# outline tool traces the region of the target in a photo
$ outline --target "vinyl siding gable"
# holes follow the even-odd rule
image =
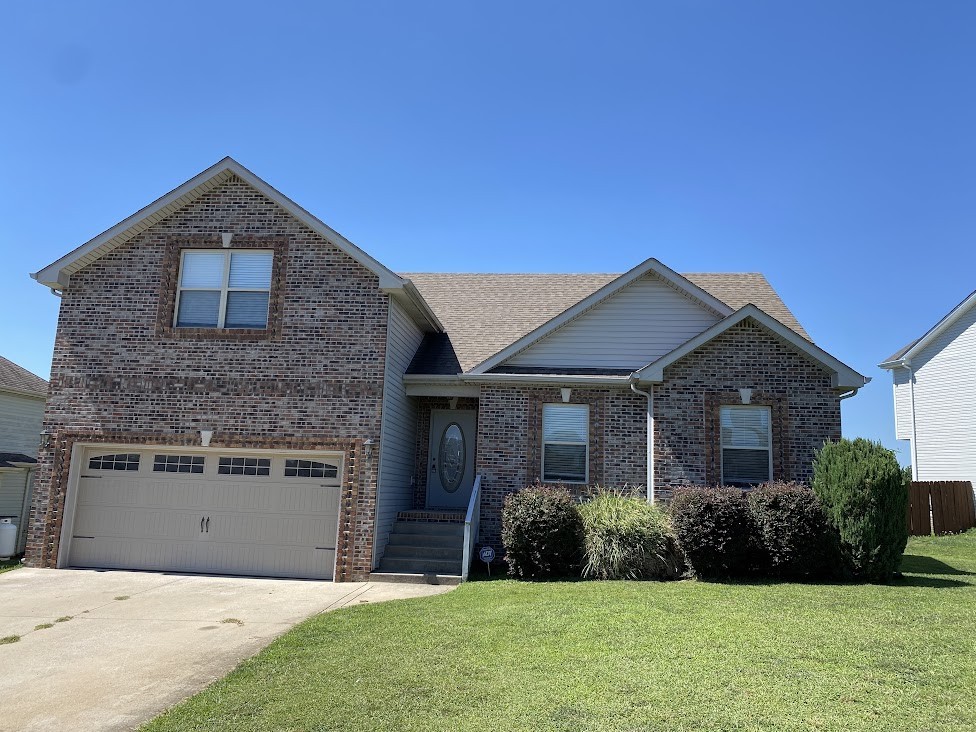
[[[418,411],[414,400],[406,395],[403,377],[423,338],[423,333],[400,305],[391,298],[390,304],[383,397],[377,505],[376,531],[374,541],[374,565],[384,553],[389,534],[398,512],[412,508]]]
[[[915,376],[916,450],[919,480],[969,480],[976,484],[976,305],[972,307],[911,360]]]
[[[655,275],[649,274],[637,280],[549,335],[511,358],[504,366],[531,367],[617,369],[638,369],[666,354],[716,323],[719,316],[667,284]]]

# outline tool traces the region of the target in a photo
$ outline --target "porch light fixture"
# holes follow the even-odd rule
[[[45,449],[49,447],[51,443],[51,433],[45,430],[40,433],[40,447]]]
[[[740,395],[741,401],[743,405],[748,405],[751,403],[752,389],[750,388],[741,388],[738,390]]]
[[[572,389],[564,387],[565,388],[561,388],[561,395],[563,403],[569,403],[571,398]]]
[[[224,248],[228,248],[231,246],[231,242],[233,237],[233,233],[221,233],[222,245]]]
[[[201,445],[204,447],[209,447],[213,434],[213,430],[209,429],[201,429],[200,431]]]
[[[366,457],[368,459],[372,457],[373,449],[376,442],[371,438],[369,438],[364,441],[363,445]]]

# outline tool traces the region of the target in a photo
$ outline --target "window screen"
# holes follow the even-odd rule
[[[587,482],[588,450],[589,406],[585,405],[571,404],[544,404],[543,409],[543,458],[542,473],[544,482],[564,482],[583,483]]]
[[[757,485],[771,480],[771,425],[769,406],[722,406],[721,414],[722,482],[731,485]]]

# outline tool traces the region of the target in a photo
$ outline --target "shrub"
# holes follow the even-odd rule
[[[684,570],[684,561],[665,513],[642,498],[630,497],[618,491],[608,491],[599,494],[579,507],[585,531],[585,556],[584,577],[604,580],[623,579],[676,579]]]
[[[582,520],[574,500],[565,489],[545,486],[536,486],[523,489],[506,497],[502,513],[502,539],[510,572],[516,577],[537,579],[578,575],[581,565],[584,535]]]
[[[839,533],[842,555],[851,577],[872,581],[887,581],[897,569],[908,538],[906,516],[908,501],[908,489],[894,453],[877,443],[860,438],[826,443],[819,452],[814,464],[813,489],[825,508],[829,520]]]
[[[774,576],[790,578],[822,578],[837,574],[839,558],[837,537],[819,500],[810,488],[796,483],[770,483],[757,488],[748,494],[748,502],[759,542],[768,561],[769,573]]]
[[[743,491],[731,488],[698,488],[676,490],[671,503],[672,522],[678,543],[692,569],[700,578],[716,578],[742,576],[763,570],[763,555],[756,540],[755,526]]]

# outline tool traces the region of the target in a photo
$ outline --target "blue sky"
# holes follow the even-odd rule
[[[970,2],[592,2],[156,3],[6,3],[3,9],[4,42],[0,45],[0,211],[2,354],[47,377],[59,301],[27,276],[225,156],[230,154],[392,268],[403,271],[623,272],[651,255],[678,271],[762,271],[819,344],[875,380],[844,406],[844,434],[879,439],[906,458],[904,445],[893,440],[889,376],[875,364],[925,330],[976,287],[976,94],[971,78],[976,65],[976,5]]]

